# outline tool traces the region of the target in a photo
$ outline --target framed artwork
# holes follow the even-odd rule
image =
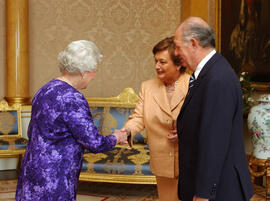
[[[270,88],[270,20],[270,0],[220,0],[220,27],[219,40],[221,53],[227,58],[238,75],[243,72],[248,72],[253,83],[262,82]]]

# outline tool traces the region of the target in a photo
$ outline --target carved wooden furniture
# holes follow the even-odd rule
[[[156,184],[156,180],[155,177],[150,170],[149,163],[150,157],[145,130],[135,136],[133,140],[133,149],[128,149],[123,146],[118,146],[111,151],[95,154],[86,151],[83,158],[83,163],[79,179],[82,181],[109,182],[114,183],[126,183],[149,184]],[[98,98],[87,98],[94,121],[99,130],[102,135],[107,135],[113,132],[114,129],[120,129],[122,128],[135,107],[138,100],[137,94],[130,88],[126,88],[118,97]]]
[[[250,173],[253,185],[254,183],[255,185],[255,179],[257,178],[264,177],[265,175],[266,181],[265,179],[266,185],[265,189],[266,195],[266,200],[269,201],[270,201],[270,158],[269,158],[266,160],[262,159],[258,159],[251,155],[248,155],[248,161]]]
[[[0,103],[0,158],[19,158],[18,169],[20,165],[22,157],[26,149],[27,144],[28,142],[26,139],[22,138],[21,115],[21,105],[17,103],[10,106],[8,104],[4,99]]]

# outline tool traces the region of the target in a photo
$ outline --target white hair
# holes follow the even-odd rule
[[[97,64],[101,62],[102,58],[103,57],[98,48],[93,42],[85,40],[77,40],[79,41],[74,41],[69,44],[66,48],[66,49],[60,52],[58,56],[59,63],[59,67],[61,72],[76,73],[81,73],[87,71],[93,71],[97,68]]]
[[[214,33],[212,29],[208,24],[204,25],[204,24],[192,21],[193,17],[191,17],[187,19],[184,26],[183,25],[182,37],[184,41],[185,46],[189,45],[188,44],[188,41],[192,38],[196,38],[201,46],[205,48],[207,47],[211,47],[215,48],[215,37]]]

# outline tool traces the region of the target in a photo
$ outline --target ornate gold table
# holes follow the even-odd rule
[[[255,158],[255,157],[251,155],[247,155],[249,168],[250,173],[253,185],[254,183],[255,185],[255,179],[258,178],[263,178],[265,175],[266,181],[265,179],[266,184],[265,186],[266,200],[269,201],[270,201],[270,158],[266,159],[267,160],[261,159]]]

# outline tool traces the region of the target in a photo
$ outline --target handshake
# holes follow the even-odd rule
[[[131,146],[131,132],[129,128],[124,128],[123,126],[123,128],[119,130],[117,129],[115,129],[112,135],[114,135],[115,136],[117,140],[117,144],[122,145],[128,145],[128,148],[131,148],[132,144]]]

